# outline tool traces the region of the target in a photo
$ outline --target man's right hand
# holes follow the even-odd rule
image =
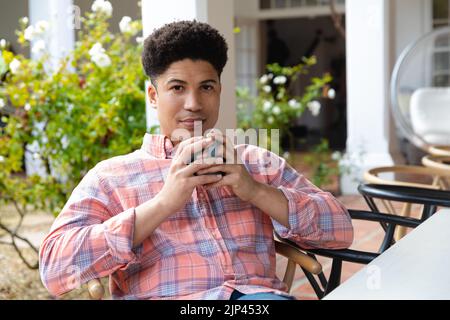
[[[191,198],[193,191],[196,186],[219,182],[222,178],[222,175],[194,175],[197,171],[208,168],[220,162],[223,159],[208,159],[202,158],[190,163],[193,155],[206,148],[214,143],[214,138],[194,137],[181,142],[178,146],[170,167],[169,172],[163,187],[157,196],[160,203],[166,210],[172,214],[183,208],[187,201]]]

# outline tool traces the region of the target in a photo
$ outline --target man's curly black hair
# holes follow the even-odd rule
[[[146,74],[153,80],[166,71],[172,63],[185,59],[198,60],[203,60],[209,62],[215,69],[220,77],[228,58],[227,56],[228,46],[223,36],[215,29],[208,24],[200,22],[195,21],[180,21],[167,24],[156,30],[145,40],[142,56],[142,63]]]

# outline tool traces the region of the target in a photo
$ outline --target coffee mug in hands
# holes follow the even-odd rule
[[[221,141],[216,140],[213,144],[202,150],[192,155],[191,159],[189,163],[191,163],[197,160],[198,160],[198,158],[203,156],[203,159],[206,159],[217,158],[219,153],[219,149],[222,145]],[[221,171],[217,172],[209,173],[204,173],[207,175],[212,175],[219,174],[223,176],[225,175],[225,173]],[[222,163],[225,163],[226,161],[224,157],[222,157]],[[196,173],[193,175],[197,175]]]

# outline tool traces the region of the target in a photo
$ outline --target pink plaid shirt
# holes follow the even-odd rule
[[[235,288],[245,294],[261,292],[272,292],[286,295],[286,285],[275,275],[276,259],[273,238],[273,230],[303,247],[344,248],[349,247],[353,239],[353,228],[347,211],[332,195],[317,188],[280,158],[280,166],[275,171],[266,170],[265,157],[275,155],[264,149],[249,145],[240,145],[236,147],[247,169],[254,179],[279,188],[288,200],[290,229],[285,227],[251,204],[241,200],[227,187],[208,189],[197,187],[185,207],[168,218],[138,247],[132,247],[136,207],[153,198],[161,189],[170,166],[174,148],[170,139],[162,135],[146,134],[142,148],[132,153],[103,161],[91,170],[74,190],[67,203],[57,218],[40,248],[40,272],[43,283],[52,295],[61,295],[92,279],[108,276],[112,297],[116,299],[228,299]],[[250,157],[258,159],[257,163],[245,161]]]

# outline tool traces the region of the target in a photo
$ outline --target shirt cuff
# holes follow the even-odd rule
[[[117,264],[126,264],[125,269],[129,264],[136,263],[140,260],[142,253],[142,244],[137,247],[133,248],[133,244],[135,225],[135,208],[131,208],[109,219],[103,223],[106,242],[109,248],[112,257]]]
[[[284,195],[288,201],[288,216],[289,228],[286,228],[285,226],[274,220],[274,226],[278,234],[283,237],[294,236],[296,232],[295,232],[298,227],[299,222],[298,211],[299,203],[302,201],[301,196],[298,195],[298,191],[294,192],[283,186],[279,186],[278,188]]]

